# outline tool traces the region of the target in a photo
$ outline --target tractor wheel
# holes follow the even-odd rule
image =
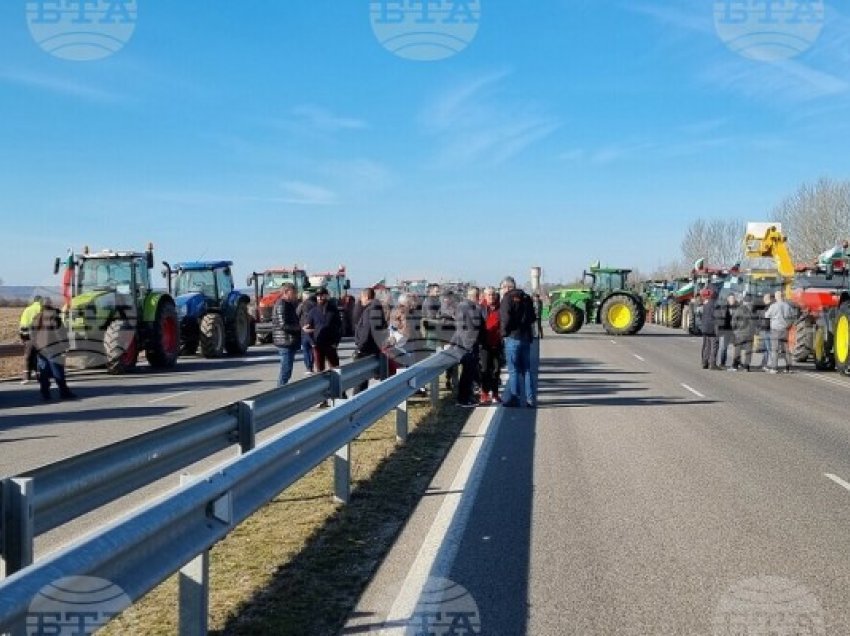
[[[180,351],[180,356],[196,355],[199,345],[199,341],[196,339],[188,339],[181,342]]]
[[[236,355],[244,355],[250,344],[250,321],[248,309],[248,304],[245,302],[241,302],[237,305],[230,331],[227,336],[225,346],[228,353]]]
[[[814,326],[812,353],[816,370],[833,370],[835,367],[835,361],[833,353],[833,346],[831,334],[824,324],[820,322]]]
[[[792,357],[795,362],[807,362],[813,353],[813,348],[814,326],[810,321],[808,315],[802,315],[797,320],[793,328],[794,334],[793,346],[789,330],[789,348],[791,349]]]
[[[850,304],[845,304],[839,307],[833,330],[834,335],[834,339],[833,343],[836,368],[842,373],[846,373],[850,367]]]
[[[220,357],[224,354],[225,336],[225,329],[223,320],[220,314],[214,313],[208,313],[201,319],[200,330],[200,346],[203,357],[208,358],[215,358]]]
[[[683,316],[682,305],[675,303],[671,303],[669,306],[669,326],[676,329],[681,328]]]
[[[106,363],[108,374],[123,374],[133,369],[136,365],[138,357],[138,347],[136,331],[131,322],[124,320],[115,320],[108,325],[104,336],[104,346],[106,357]]]
[[[150,341],[145,351],[148,362],[153,368],[169,368],[175,366],[180,350],[179,326],[176,309],[172,302],[162,299],[157,308],[154,322],[150,336]]]
[[[636,333],[643,325],[641,318],[642,306],[631,297],[624,294],[614,294],[602,303],[600,312],[602,325],[606,332],[611,335],[630,335]]]
[[[557,306],[550,312],[549,323],[553,331],[557,334],[567,334],[577,332],[582,326],[584,322],[584,312],[571,304]]]

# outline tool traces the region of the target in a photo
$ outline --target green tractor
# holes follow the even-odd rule
[[[603,268],[597,263],[591,267],[589,272],[583,272],[582,287],[553,290],[550,294],[549,323],[554,332],[558,334],[567,334],[577,332],[585,322],[592,323],[601,323],[608,334],[615,335],[629,335],[637,333],[644,325],[646,318],[646,312],[642,298],[627,287],[627,278],[631,271],[626,269]]]
[[[69,356],[87,367],[105,365],[109,373],[118,374],[130,371],[136,366],[139,352],[144,350],[149,366],[156,368],[167,368],[175,366],[179,351],[180,334],[175,302],[169,294],[153,290],[150,275],[154,262],[153,246],[149,245],[144,253],[105,250],[99,253],[90,253],[86,247],[81,255],[70,253],[65,261],[63,292],[66,298],[65,320],[68,331]],[[58,274],[63,261],[58,257],[54,264],[54,273]]]

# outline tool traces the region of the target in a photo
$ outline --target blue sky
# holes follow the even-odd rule
[[[850,175],[850,12],[838,3],[828,3],[821,33],[806,51],[788,61],[751,61],[727,48],[715,29],[713,1],[542,0],[535,3],[481,1],[479,31],[465,50],[444,60],[427,62],[404,59],[383,48],[373,32],[368,0],[214,2],[140,0],[135,30],[123,49],[102,60],[81,62],[59,59],[41,49],[30,33],[24,1],[0,5],[0,201],[4,245],[0,275],[6,284],[52,284],[51,262],[69,247],[140,249],[153,240],[159,260],[233,259],[239,279],[264,266],[297,263],[325,271],[345,262],[356,286],[387,277],[469,278],[488,283],[509,272],[526,281],[530,265],[542,265],[546,280],[573,279],[593,260],[650,270],[676,257],[684,230],[695,217],[763,220],[775,204],[804,181]]]

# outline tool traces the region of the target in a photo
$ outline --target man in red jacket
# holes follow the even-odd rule
[[[480,404],[500,403],[499,389],[500,383],[500,369],[503,358],[503,341],[501,333],[499,295],[494,287],[487,287],[484,291],[484,299],[482,305],[484,319],[482,345],[480,349],[480,365],[481,387]]]

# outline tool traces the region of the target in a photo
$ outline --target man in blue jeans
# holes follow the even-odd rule
[[[273,341],[280,353],[280,366],[278,382],[279,387],[287,384],[291,378],[294,360],[296,353],[301,347],[301,325],[297,313],[295,304],[296,292],[294,285],[286,282],[282,287],[282,294],[274,306],[272,314],[272,331]]]
[[[500,306],[500,319],[508,373],[508,381],[503,396],[503,405],[508,408],[521,406],[520,398],[525,388],[526,407],[536,408],[536,398],[533,378],[529,377],[531,373],[531,345],[533,338],[533,328],[536,321],[533,301],[524,291],[517,289],[514,278],[507,276],[501,283],[502,300]]]

